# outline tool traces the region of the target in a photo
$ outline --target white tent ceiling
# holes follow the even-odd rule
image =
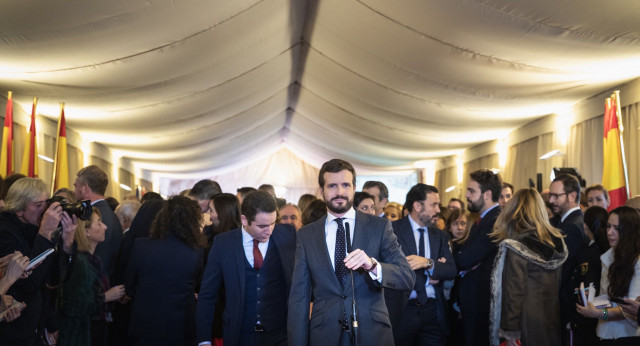
[[[39,97],[39,111],[52,119],[58,118],[58,102],[64,101],[68,127],[78,131],[85,140],[102,143],[119,155],[130,159],[137,168],[167,174],[210,173],[236,166],[285,146],[313,164],[332,157],[343,157],[360,167],[379,170],[411,168],[415,161],[451,155],[475,144],[497,138],[538,117],[560,111],[591,96],[640,75],[640,1],[550,0],[526,1],[502,0],[334,0],[314,1],[292,0],[184,0],[38,1],[4,1],[0,6],[0,90],[13,90],[16,103],[29,110],[32,96]]]

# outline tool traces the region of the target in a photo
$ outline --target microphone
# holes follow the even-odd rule
[[[352,345],[358,345],[358,326],[356,305],[355,296],[355,287],[354,283],[353,270],[350,270],[351,281],[352,287],[352,327],[353,333],[351,333],[352,341]],[[350,233],[350,224],[345,221],[346,245],[348,253],[351,253],[352,249]]]

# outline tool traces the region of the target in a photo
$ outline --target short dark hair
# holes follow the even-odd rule
[[[115,212],[115,210],[120,204],[119,202],[116,198],[112,197],[106,197],[105,200],[109,206],[111,210]]]
[[[275,198],[270,193],[263,191],[258,190],[249,194],[243,199],[241,207],[241,214],[245,216],[249,224],[255,220],[255,216],[259,213],[271,213],[277,211],[277,207]]]
[[[501,193],[502,187],[502,181],[500,175],[488,169],[481,169],[470,173],[470,180],[476,182],[480,185],[481,189],[481,193],[488,191],[492,192],[492,202],[498,202]]]
[[[151,191],[144,193],[140,199],[140,203],[143,204],[148,201],[153,200],[164,200],[160,194],[152,191]]]
[[[263,191],[265,191],[271,194],[275,197],[277,197],[276,195],[274,186],[270,184],[263,184],[258,187],[258,190]]]
[[[253,187],[242,187],[237,189],[237,193],[239,193],[243,198],[247,195],[252,192],[257,191],[257,189]]]
[[[109,182],[108,176],[102,169],[95,165],[91,165],[86,167],[85,167],[78,171],[77,176],[82,183],[86,183],[92,192],[100,195],[104,195]]]
[[[194,198],[199,201],[211,199],[214,196],[222,192],[219,184],[215,181],[209,179],[205,179],[197,182],[192,188],[189,193],[189,196]]]
[[[502,189],[507,188],[511,189],[511,192],[514,193],[515,193],[514,186],[511,184],[507,182],[505,182],[503,181],[502,185]]]
[[[460,203],[461,207],[461,209],[465,209],[465,204],[461,199],[455,198],[451,198],[449,202],[449,205],[452,201]]]
[[[418,201],[422,201],[426,200],[429,193],[438,193],[438,189],[434,186],[429,185],[421,183],[418,183],[412,187],[407,194],[406,197],[405,205],[408,211],[411,212],[413,211],[413,206],[414,202]]]
[[[366,192],[355,192],[354,194],[353,205],[356,209],[362,201],[366,199],[372,199],[375,203],[375,199],[374,196]]]
[[[342,171],[347,170],[352,173],[353,177],[352,183],[355,187],[356,175],[355,170],[352,165],[348,162],[340,159],[333,159],[324,163],[319,171],[319,175],[318,180],[320,188],[324,188],[324,174],[328,172],[331,173],[337,173]]]
[[[575,203],[580,203],[581,187],[578,179],[576,176],[569,174],[561,174],[556,176],[553,182],[562,182],[564,192],[568,194],[572,192],[576,192],[576,198]]]
[[[380,181],[366,181],[363,186],[363,190],[371,188],[376,187],[379,189],[379,197],[378,195],[379,200],[388,199],[389,195],[388,189],[384,183]]]

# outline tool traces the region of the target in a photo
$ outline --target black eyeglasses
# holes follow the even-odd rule
[[[561,196],[563,195],[567,195],[567,193],[553,194],[555,193],[549,193],[550,200],[552,198],[557,199]]]

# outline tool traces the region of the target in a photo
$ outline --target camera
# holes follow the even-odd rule
[[[86,200],[74,203],[69,203],[68,200],[63,197],[59,196],[55,196],[47,200],[47,202],[49,205],[56,202],[59,202],[62,209],[64,211],[70,216],[76,215],[79,219],[87,221],[91,219],[91,216],[93,212],[92,206],[90,200]]]

